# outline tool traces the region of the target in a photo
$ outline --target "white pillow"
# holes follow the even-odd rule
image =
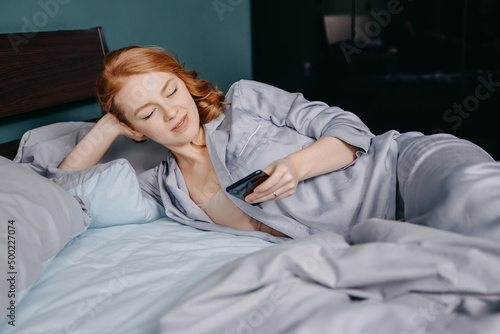
[[[0,156],[0,266],[3,277],[1,281],[0,298],[2,307],[0,313],[1,318],[7,313],[7,317],[12,317],[11,313],[15,313],[15,308],[35,281],[57,253],[74,237],[84,231],[90,223],[90,217],[85,211],[85,200],[81,198],[75,198],[58,185],[23,166]]]

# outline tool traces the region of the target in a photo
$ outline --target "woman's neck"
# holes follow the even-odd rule
[[[185,167],[189,168],[201,163],[205,163],[210,159],[208,153],[205,143],[205,135],[204,131],[203,126],[200,125],[200,129],[196,137],[189,143],[180,148],[172,149],[171,150],[175,157],[180,168]]]

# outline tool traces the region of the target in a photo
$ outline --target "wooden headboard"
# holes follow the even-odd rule
[[[103,65],[103,57],[108,52],[101,28],[82,30],[54,31],[49,32],[0,34],[0,122],[13,116],[30,112],[34,112],[58,105],[95,98],[95,80]],[[10,143],[0,144],[0,155],[12,158],[17,148],[18,140]]]

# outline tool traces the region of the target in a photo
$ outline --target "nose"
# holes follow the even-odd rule
[[[163,112],[164,120],[168,122],[169,121],[173,119],[174,119],[178,112],[176,108],[173,108],[165,106],[161,109],[163,109]]]

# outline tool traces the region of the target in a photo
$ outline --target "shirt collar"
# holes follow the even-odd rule
[[[203,125],[206,130],[216,130],[224,120],[226,118],[226,114],[225,113],[221,113],[214,119],[208,123]]]

